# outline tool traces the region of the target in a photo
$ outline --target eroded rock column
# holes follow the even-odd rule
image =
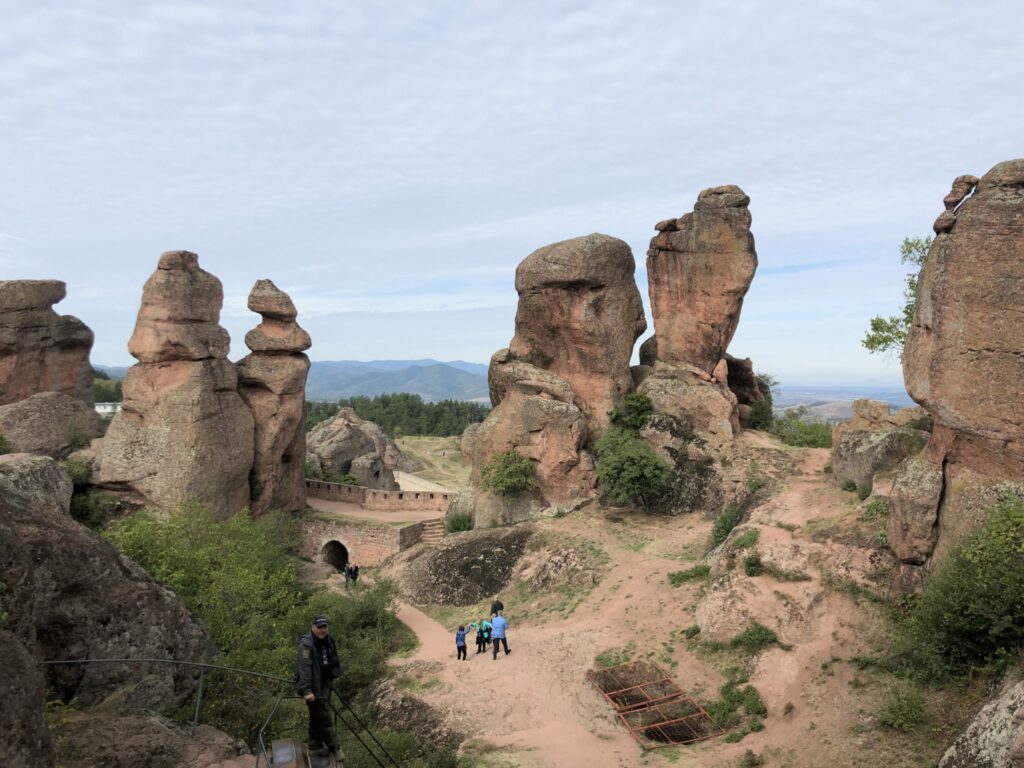
[[[311,346],[311,338],[296,322],[297,312],[289,296],[268,280],[258,280],[248,297],[248,308],[262,315],[262,323],[246,335],[245,342],[252,353],[238,362],[239,392],[252,413],[254,421],[254,462],[250,477],[251,509],[255,515],[271,510],[297,511],[304,508],[306,499],[303,466],[305,458],[305,433],[303,427],[304,390],[310,362],[303,352]]]
[[[230,516],[249,504],[249,472],[253,465],[253,416],[239,394],[236,367],[228,361],[229,334],[218,323],[224,293],[219,279],[199,268],[197,255],[183,250],[163,253],[157,269],[145,284],[135,330],[129,342],[129,352],[140,362],[130,368],[123,384],[124,402],[122,411],[115,416],[104,439],[100,482],[135,492],[149,503],[170,510],[194,498],[222,517]]]

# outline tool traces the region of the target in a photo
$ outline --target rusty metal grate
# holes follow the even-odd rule
[[[612,706],[627,729],[646,750],[669,746],[691,743],[725,733],[702,707],[684,694],[677,684],[658,666],[648,661],[635,661],[601,670],[588,671],[587,677]]]

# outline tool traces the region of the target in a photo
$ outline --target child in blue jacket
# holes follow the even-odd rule
[[[460,625],[456,631],[455,636],[457,651],[457,660],[467,660],[467,650],[466,639],[467,631],[464,625]]]

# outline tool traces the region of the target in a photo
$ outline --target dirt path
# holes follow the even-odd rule
[[[556,631],[552,626],[517,629],[513,625],[508,632],[510,654],[499,653],[495,660],[490,652],[476,654],[471,635],[468,660],[457,662],[453,634],[415,607],[402,603],[397,616],[415,632],[421,643],[412,659],[443,662],[439,677],[442,685],[421,695],[442,709],[455,725],[470,732],[479,733],[495,746],[528,751],[539,765],[561,768],[622,768],[639,764],[640,748],[629,736],[616,727],[603,700],[594,691],[578,686],[583,673],[592,664],[594,637],[581,625],[570,631]],[[481,706],[481,691],[485,691],[486,706]]]

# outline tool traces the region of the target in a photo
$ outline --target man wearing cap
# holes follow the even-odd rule
[[[315,616],[309,632],[301,636],[298,643],[295,683],[297,693],[304,698],[309,709],[308,745],[313,754],[324,755],[339,752],[339,743],[329,714],[328,699],[332,681],[340,676],[341,671],[335,643],[329,632],[329,624],[325,616]]]

